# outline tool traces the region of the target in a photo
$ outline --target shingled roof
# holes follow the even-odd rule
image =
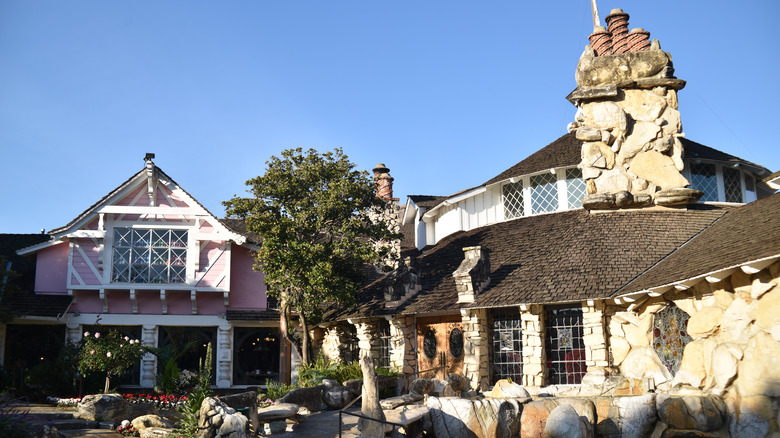
[[[554,141],[498,175],[484,183],[483,185],[489,185],[509,178],[547,170],[553,168],[576,166],[581,160],[581,153],[582,141],[577,140],[574,132],[563,135]]]
[[[359,295],[357,308],[349,312],[331,312],[329,318],[400,313],[409,314],[452,311],[464,307],[496,307],[536,303],[563,303],[610,297],[625,285],[710,225],[733,207],[705,205],[693,205],[688,209],[623,211],[595,214],[580,210],[526,217],[454,234],[445,238],[418,260],[421,290],[397,309],[385,309],[381,279],[365,287]],[[457,293],[452,275],[464,258],[463,247],[480,245],[490,253],[491,282],[472,305],[457,304]]]
[[[614,294],[620,295],[644,290],[700,276],[724,269],[738,266],[750,262],[780,255],[780,226],[777,221],[780,214],[780,194],[775,194],[741,207],[732,209],[728,213],[689,242],[675,251],[641,276]]]

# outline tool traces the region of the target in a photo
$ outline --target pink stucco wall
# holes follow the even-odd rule
[[[67,277],[69,247],[67,243],[62,243],[42,250],[37,253],[36,269],[35,292],[48,293],[67,293],[66,283]]]
[[[266,308],[266,287],[264,283],[264,274],[253,270],[254,258],[250,250],[233,244],[232,252],[231,267],[231,287],[229,309],[242,310],[256,309],[258,310]]]

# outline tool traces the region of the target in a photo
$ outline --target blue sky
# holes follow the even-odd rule
[[[0,186],[3,190],[0,233],[33,233],[62,226],[142,167],[145,152],[156,152],[156,163],[217,216],[225,213],[220,202],[245,191],[244,181],[262,173],[268,157],[293,146],[323,150],[341,147],[360,168],[369,170],[382,161],[395,177],[395,195],[404,201],[408,194],[450,194],[482,183],[563,134],[576,109],[563,98],[575,87],[574,70],[592,29],[590,0],[540,2],[496,0],[356,1],[197,1],[80,1],[0,0]],[[673,56],[677,77],[689,81],[679,96],[686,137],[776,170],[780,169],[776,136],[780,62],[780,2],[772,1],[611,0],[598,2],[602,19],[615,7],[631,14],[630,28],[643,27]]]

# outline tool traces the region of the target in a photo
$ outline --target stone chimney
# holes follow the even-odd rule
[[[488,255],[486,250],[483,250],[481,246],[463,247],[464,254],[464,259],[461,263],[456,271],[452,274],[455,280],[459,303],[472,303],[476,298],[490,283],[490,264]]]
[[[587,194],[583,199],[583,207],[588,210],[599,209],[632,208],[654,205],[683,205],[697,202],[703,192],[687,188],[690,184],[683,176],[683,146],[679,139],[683,136],[676,92],[685,86],[685,81],[675,78],[671,55],[662,51],[657,40],[649,41],[649,32],[639,28],[628,31],[629,15],[615,8],[606,19],[608,28],[597,26],[589,38],[590,42],[579,61],[576,73],[577,88],[567,97],[578,109],[574,122],[568,127],[582,143],[580,167],[586,184]]]
[[[388,201],[393,200],[393,184],[394,178],[389,175],[390,169],[380,162],[373,170],[376,183],[376,193],[379,198]]]
[[[385,308],[393,308],[397,307],[409,298],[419,292],[421,288],[418,279],[418,269],[415,258],[407,257],[400,266],[385,277],[381,282],[384,294],[385,304]]]

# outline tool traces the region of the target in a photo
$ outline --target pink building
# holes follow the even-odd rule
[[[18,251],[19,255],[36,259],[34,294],[38,302],[59,302],[67,306],[54,313],[36,315],[36,309],[26,309],[28,315],[2,327],[2,361],[11,361],[23,336],[33,324],[40,331],[43,326],[63,340],[79,341],[84,332],[114,328],[151,346],[165,348],[172,354],[180,353],[179,368],[195,370],[208,342],[213,345],[215,385],[222,388],[264,384],[266,380],[290,381],[290,349],[279,332],[279,317],[272,300],[267,299],[262,272],[253,271],[255,240],[243,230],[240,221],[219,220],[152,162],[154,154],[146,154],[146,166],[66,225],[48,232],[50,239]],[[155,376],[164,366],[156,356],[147,353],[133,374],[125,377],[125,385],[154,386]]]

